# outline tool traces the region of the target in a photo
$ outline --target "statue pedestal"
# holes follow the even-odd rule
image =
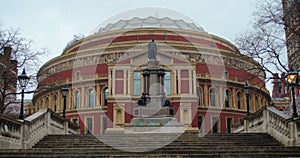
[[[174,115],[174,109],[171,107],[162,107],[158,108],[152,107],[154,108],[150,107],[147,107],[139,106],[134,108],[134,117],[152,117],[156,118],[161,117],[173,117]]]
[[[174,111],[173,107],[166,106],[162,106],[162,104],[164,96],[158,96],[154,97],[151,97],[151,102],[144,106],[138,106],[134,108],[134,117],[129,124],[125,124],[125,133],[183,133],[185,129],[185,128],[184,124],[179,123],[177,119],[175,118],[174,117]]]
[[[174,110],[169,100],[167,100],[165,95],[164,88],[164,78],[166,70],[162,67],[159,66],[159,62],[157,59],[157,48],[153,39],[148,45],[148,66],[142,70],[144,81],[144,91],[142,94],[141,98],[138,102],[138,106],[133,109],[134,118],[130,121],[132,122],[124,125],[125,133],[134,133],[138,132],[143,133],[183,133],[185,129],[184,124],[179,123],[177,119],[174,116]]]
[[[136,117],[138,118],[133,118],[129,124],[125,124],[125,133],[184,133],[185,129],[185,127],[184,125],[179,123],[176,118],[172,117]]]

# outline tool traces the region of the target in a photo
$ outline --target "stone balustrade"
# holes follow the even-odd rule
[[[271,135],[282,143],[287,146],[300,146],[300,118],[293,118],[293,117],[282,112],[277,110],[276,108],[270,106],[268,107],[264,107],[255,113],[252,114],[248,117],[242,120],[236,124],[232,126],[232,132],[235,133],[267,133]]]
[[[54,112],[50,109],[43,109],[32,115],[23,120],[19,120],[5,116],[6,115],[0,115],[0,149],[26,149],[30,148],[45,136],[49,134],[79,134],[79,127],[75,124],[63,118]]]

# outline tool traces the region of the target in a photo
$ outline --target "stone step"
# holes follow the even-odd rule
[[[268,134],[257,133],[245,134],[209,134],[204,136],[200,136],[197,134],[183,134],[180,136],[172,134],[142,134],[114,134],[94,136],[92,135],[49,135],[44,138],[35,145],[33,149],[23,150],[0,150],[0,157],[283,157],[300,157],[300,147],[285,147]]]
[[[228,153],[227,151],[221,152],[216,152],[212,151],[205,153],[190,153],[192,152],[184,153],[127,153],[123,152],[117,153],[99,153],[95,152],[87,153],[73,153],[73,151],[66,151],[61,153],[55,152],[21,152],[23,151],[16,153],[1,153],[0,157],[100,157],[98,156],[107,157],[299,157],[300,153],[292,153],[288,151],[286,152],[270,152],[256,153],[255,151],[251,152],[240,152]]]
[[[173,150],[178,150],[177,153],[182,153],[186,152],[193,153],[197,153],[218,152],[222,153],[223,152],[230,152],[232,151],[237,153],[242,152],[246,153],[251,152],[276,152],[274,153],[281,152],[291,152],[300,153],[299,147],[296,148],[292,147],[286,147],[282,148],[277,147],[277,148],[272,147],[266,148],[243,148],[235,149],[227,147],[226,147],[219,149],[207,148],[199,149],[201,148],[193,149],[179,149],[181,148],[171,150],[171,149],[166,148],[162,148],[144,153],[164,153],[173,152]],[[40,152],[40,153],[44,152],[46,153],[48,152],[63,153],[67,151],[71,151],[73,153],[108,153],[112,151],[117,152],[115,153],[121,152],[125,152],[123,151],[112,148],[107,150],[94,149],[86,148],[68,149],[70,148],[50,149],[44,149],[39,148],[35,149],[29,149],[25,150],[13,149],[1,150],[1,154],[19,152],[27,153],[36,152],[34,153]]]

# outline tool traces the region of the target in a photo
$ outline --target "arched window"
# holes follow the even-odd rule
[[[224,93],[224,101],[225,107],[229,108],[230,106],[230,97],[229,90],[225,90]]]
[[[57,108],[57,98],[55,94],[53,97],[53,111],[56,112]]]
[[[107,87],[103,89],[105,90],[103,91],[104,95],[103,94],[104,98],[104,105],[107,106],[107,100],[108,92],[108,88]]]
[[[78,70],[75,74],[75,80],[80,80],[80,72]]]
[[[210,89],[210,106],[216,106],[216,90],[214,89]]]
[[[237,95],[237,108],[240,109],[241,109],[241,101],[242,103],[241,99],[242,95],[241,92],[238,92]]]
[[[94,89],[90,89],[88,92],[88,103],[89,107],[94,107],[95,103],[95,94]]]
[[[80,105],[80,95],[79,91],[75,91],[74,94],[74,101],[75,109],[79,109]]]

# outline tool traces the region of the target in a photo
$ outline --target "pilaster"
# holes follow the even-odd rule
[[[203,97],[204,102],[204,106],[207,107],[208,107],[209,104],[208,99],[209,101],[209,96],[208,87],[206,83],[204,85],[204,94],[203,92],[204,96],[204,99]]]
[[[100,85],[98,82],[96,85],[96,91],[95,95],[96,93],[95,97],[96,105],[94,106],[99,107],[100,107],[100,98],[102,97],[101,94]]]

